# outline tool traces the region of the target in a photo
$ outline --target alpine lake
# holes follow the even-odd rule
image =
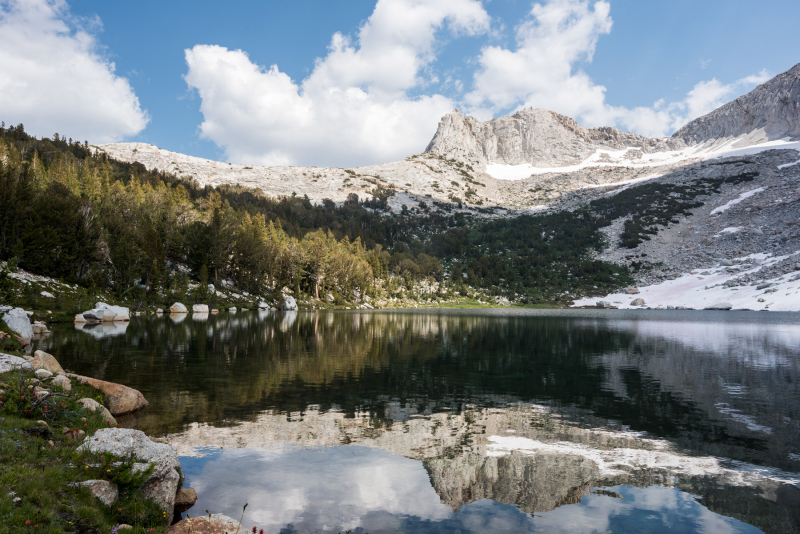
[[[272,533],[351,533],[706,532],[800,532],[800,313],[507,309],[471,310],[245,312],[196,315],[134,317],[129,324],[58,326],[35,346],[51,353],[70,371],[138,388],[151,406],[119,421],[178,448],[186,482],[200,497],[188,514],[222,513],[238,520],[246,502],[243,524]]]

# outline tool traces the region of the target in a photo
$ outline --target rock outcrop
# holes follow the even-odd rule
[[[86,450],[96,453],[108,452],[121,457],[133,457],[136,461],[134,468],[144,472],[152,462],[154,466],[153,472],[142,487],[142,492],[144,496],[157,502],[167,515],[170,523],[173,515],[175,498],[184,477],[181,472],[177,452],[167,444],[156,443],[150,440],[143,432],[131,429],[114,428],[112,429],[100,429],[80,446],[78,450]]]
[[[28,361],[22,358],[16,356],[0,353],[0,373],[5,373],[15,369],[23,368],[24,369],[30,369],[32,365]]]
[[[710,143],[718,144],[735,139],[734,147],[743,146],[786,138],[794,140],[800,139],[800,63],[789,70],[761,85],[749,93],[685,125],[674,134],[671,139],[691,145]]]
[[[556,167],[578,164],[600,149],[611,150],[623,150],[635,148],[644,153],[680,149],[686,144],[678,138],[653,139],[608,127],[588,129],[579,125],[574,119],[543,109],[524,109],[511,116],[502,117],[483,122],[463,114],[457,109],[443,117],[434,137],[425,152],[483,168],[487,163],[520,164],[531,164],[538,167]]]
[[[11,331],[18,335],[24,346],[25,345],[29,345],[33,337],[33,332],[29,316],[22,308],[14,308],[7,311],[3,316],[3,320]]]
[[[70,376],[99,389],[107,396],[108,400],[110,413],[114,415],[120,415],[129,413],[150,405],[144,397],[138,390],[122,385],[114,383],[83,376],[70,374]]]

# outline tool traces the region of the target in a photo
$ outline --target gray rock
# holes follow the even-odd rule
[[[89,480],[72,484],[72,487],[86,487],[90,489],[93,495],[107,506],[110,506],[117,502],[119,496],[118,489],[115,485],[108,481],[102,480]]]
[[[117,426],[117,421],[111,414],[103,405],[93,399],[87,398],[78,399],[78,403],[82,405],[86,409],[92,411],[100,411],[104,421],[111,424],[109,426]]]
[[[53,379],[52,384],[59,387],[64,390],[68,392],[72,390],[71,382],[67,376],[60,374]]]
[[[728,302],[720,302],[704,308],[706,310],[731,310],[732,308],[732,304]]]
[[[107,317],[113,314],[113,318],[110,320],[121,321],[130,321],[130,313],[129,308],[126,307],[110,305],[102,302],[97,302],[95,306],[96,309],[108,310],[110,313],[105,314],[104,317]]]
[[[283,310],[286,311],[294,311],[298,309],[297,303],[296,303],[295,299],[291,296],[286,296],[284,300],[283,306]]]
[[[99,430],[85,441],[77,450],[86,450],[97,453],[104,452],[109,452],[121,457],[132,457],[137,461],[133,468],[142,471],[147,469],[150,463],[154,464],[154,471],[142,487],[142,492],[144,496],[157,502],[167,515],[167,522],[171,524],[176,494],[179,487],[183,480],[183,475],[178,472],[180,465],[176,451],[168,445],[151,441],[143,432],[131,429],[113,428]]]
[[[772,283],[764,283],[756,286],[757,291],[758,290],[765,289],[773,285]]]
[[[33,333],[29,316],[22,308],[14,308],[4,313],[3,320],[11,331],[17,334],[23,341],[25,345],[30,344],[33,336]]]
[[[638,288],[626,288],[625,290],[626,294],[632,295],[639,294],[640,292]]]
[[[24,369],[30,369],[31,365],[29,361],[19,357],[2,353],[0,353],[0,373],[5,373],[15,369],[23,368]]]
[[[53,373],[45,369],[37,369],[34,373],[35,377],[40,380],[45,380],[43,379],[49,378],[53,376]]]
[[[613,307],[611,302],[607,301],[598,301],[596,304],[597,307],[602,308],[611,308]]]
[[[113,321],[116,316],[115,312],[109,309],[101,308],[95,308],[97,309],[88,310],[82,313],[83,317],[89,322],[109,322]]]
[[[181,303],[177,302],[170,306],[169,311],[171,313],[188,313],[186,306]]]

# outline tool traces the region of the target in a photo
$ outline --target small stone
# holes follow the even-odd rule
[[[640,292],[638,288],[626,288],[625,291],[627,294],[632,295],[639,294]]]
[[[45,369],[37,369],[34,373],[37,379],[42,380],[49,378],[53,376],[53,373]]]

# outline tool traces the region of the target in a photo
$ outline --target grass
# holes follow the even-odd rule
[[[155,502],[144,499],[137,488],[147,476],[134,473],[131,460],[115,458],[111,456],[75,452],[83,439],[74,440],[62,433],[62,428],[83,430],[88,435],[108,426],[99,414],[85,410],[76,400],[86,397],[106,401],[102,393],[90,386],[72,382],[73,395],[56,399],[65,406],[61,409],[35,412],[27,416],[14,407],[9,395],[25,385],[20,381],[30,379],[30,374],[23,377],[18,370],[0,375],[4,403],[0,408],[0,523],[3,533],[34,533],[39,534],[69,532],[88,533],[107,533],[120,524],[133,524],[132,534],[166,531],[167,527],[163,512]],[[91,479],[107,479],[119,485],[121,499],[110,508],[95,498],[88,488],[72,488],[72,483]],[[35,421],[40,418],[47,418],[48,428]],[[55,393],[59,388],[49,388]]]

